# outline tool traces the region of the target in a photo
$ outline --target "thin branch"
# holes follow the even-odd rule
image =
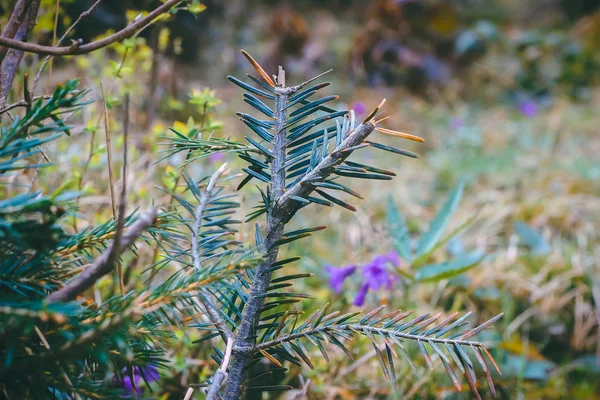
[[[46,298],[47,302],[63,302],[73,300],[76,296],[94,285],[96,281],[113,270],[118,256],[113,249],[119,248],[119,253],[123,253],[127,249],[132,246],[135,240],[142,234],[144,230],[153,225],[157,216],[157,210],[153,208],[138,217],[138,219],[132,225],[127,228],[120,239],[119,243],[115,247],[115,241],[111,242],[110,248],[94,261],[91,266],[72,280],[59,290],[51,294]]]
[[[191,399],[194,392],[194,388],[193,387],[189,387],[183,399],[184,400],[189,400]]]
[[[128,155],[128,144],[129,122],[129,93],[125,92],[124,105],[123,136],[124,143],[123,148],[122,182],[121,189],[121,195],[119,207],[119,217],[118,221],[121,221],[117,228],[118,228],[118,232],[122,231],[123,222],[125,217],[126,198],[127,190]],[[121,262],[117,259],[117,271],[119,282],[120,293],[123,295],[125,291],[123,279],[124,280]]]
[[[59,46],[64,40],[72,31],[79,23],[82,19],[89,15],[100,3],[103,0],[97,0],[89,9],[81,13],[75,21],[67,30],[61,37],[55,45],[54,47]],[[45,57],[45,58],[37,72],[33,82],[32,93],[35,93],[35,89],[43,71],[53,55],[49,55]]]
[[[155,18],[168,11],[173,7],[182,2],[182,0],[169,0],[161,5],[144,17],[136,21],[125,28],[103,39],[93,42],[81,45],[81,41],[76,41],[70,46],[57,47],[41,45],[4,37],[0,37],[0,45],[27,52],[43,55],[61,56],[86,54],[99,49],[103,48],[132,36],[140,29],[151,23]]]
[[[109,187],[110,193],[113,218],[116,218],[116,207],[115,198],[114,183],[112,167],[112,154],[111,143],[110,122],[107,105],[106,98],[103,88],[102,84],[100,82],[100,86],[103,99],[103,111],[105,134],[105,138],[107,155],[107,159],[109,179]]]
[[[16,108],[21,107],[27,107],[29,103],[25,100],[21,100],[21,101],[8,105],[2,108],[0,108],[0,114],[2,114]],[[52,96],[48,95],[44,95],[42,96],[36,96],[32,98],[31,97],[31,102],[34,102],[41,99],[47,100],[52,98]]]
[[[316,80],[333,71],[333,69],[330,69],[326,71],[322,73],[321,73],[314,77],[298,85],[291,87],[293,93],[301,89],[310,83]]]
[[[228,338],[227,344],[226,351],[220,367],[217,371],[214,377],[210,387],[207,393],[206,400],[213,400],[218,398],[218,392],[221,387],[226,379],[228,375],[227,371],[229,364],[233,347],[234,342],[233,338]]]
[[[23,50],[9,49],[1,59],[0,72],[0,108],[6,105],[7,99],[19,66],[24,54]],[[22,44],[21,40],[27,40],[35,25],[40,5],[41,0],[32,0],[29,5],[26,17],[24,17],[13,39],[8,37],[0,36],[0,41],[5,40],[16,41]]]

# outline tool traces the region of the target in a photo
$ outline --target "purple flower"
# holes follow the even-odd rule
[[[535,116],[538,112],[538,108],[535,102],[530,100],[526,100],[519,103],[519,111],[526,117],[530,118]]]
[[[353,303],[354,305],[359,306],[360,306],[364,305],[365,299],[369,289],[369,284],[367,283],[363,283],[360,288]]]
[[[346,278],[353,274],[356,269],[356,265],[348,265],[350,266],[337,267],[329,266],[325,266],[325,269],[330,276],[329,280],[329,284],[338,295],[341,292],[342,286]]]
[[[355,298],[353,304],[357,306],[361,306],[365,303],[366,296],[369,290],[378,290],[383,287],[391,289],[393,284],[398,278],[387,270],[386,265],[391,264],[398,267],[401,264],[397,253],[393,251],[375,257],[369,264],[364,265],[361,269],[363,278],[363,282]],[[345,280],[357,270],[357,266],[353,265],[349,265],[341,267],[325,266],[325,269],[329,275],[329,284],[336,293],[340,294]]]
[[[385,287],[391,290],[393,282],[398,278],[387,270],[386,266],[387,262],[399,267],[400,262],[396,252],[390,252],[376,257],[368,264],[364,266],[362,270],[364,281],[355,299],[353,304],[361,307],[364,303],[367,292],[371,289],[378,290],[382,287]]]
[[[148,365],[143,367],[133,366],[133,382],[130,371],[126,368],[123,369],[123,379],[117,378],[115,380],[124,390],[128,394],[134,394],[134,387],[139,396],[142,392],[142,385],[144,381],[148,383],[158,381],[160,377],[157,367],[152,365]]]

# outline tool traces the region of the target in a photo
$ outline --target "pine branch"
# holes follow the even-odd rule
[[[461,332],[455,332],[465,324],[470,312],[457,319],[457,312],[438,322],[441,314],[434,315],[424,314],[405,323],[405,319],[413,312],[394,312],[381,316],[377,315],[383,310],[384,306],[380,306],[366,315],[358,321],[354,320],[357,313],[346,314],[338,317],[333,314],[324,317],[326,308],[317,311],[302,324],[277,338],[262,343],[256,346],[256,351],[264,354],[267,349],[287,359],[302,359],[310,368],[314,368],[300,340],[305,339],[317,347],[325,359],[329,361],[327,351],[321,342],[332,343],[351,357],[351,353],[338,338],[351,341],[356,333],[365,336],[371,341],[385,376],[395,387],[396,383],[393,358],[398,358],[395,348],[398,348],[408,363],[414,368],[413,363],[404,346],[404,341],[416,342],[430,369],[433,369],[433,362],[428,352],[427,347],[438,356],[458,391],[462,389],[453,369],[459,369],[464,376],[473,393],[480,398],[475,382],[475,374],[472,361],[469,356],[468,349],[474,355],[485,375],[491,392],[495,396],[495,390],[490,371],[486,362],[485,356],[500,373],[493,358],[482,343],[468,339],[490,326],[502,316],[502,313],[472,329]],[[277,329],[266,333],[267,337],[277,336],[286,324],[282,319]]]
[[[227,165],[225,162],[211,177],[209,182],[201,198],[200,204],[196,210],[192,231],[192,259],[196,271],[202,270],[200,250],[200,230],[202,225],[203,215],[209,202],[212,197],[216,184],[221,176],[226,173]],[[210,319],[223,333],[229,342],[233,340],[233,333],[221,316],[218,309],[209,298],[210,294],[202,287],[199,293],[200,300],[206,312]]]
[[[236,340],[234,345],[229,378],[225,391],[225,399],[237,399],[241,398],[242,385],[245,379],[246,368],[250,361],[254,346],[255,339],[254,330],[260,316],[260,309],[264,302],[263,294],[267,291],[271,278],[270,268],[277,259],[278,249],[275,245],[282,237],[285,224],[281,218],[272,213],[268,213],[267,220],[267,236],[263,242],[262,249],[265,254],[265,261],[256,269],[250,293],[244,311]],[[286,131],[284,127],[286,122],[286,104],[291,91],[285,87],[285,71],[280,67],[276,90],[277,95],[275,115],[276,121],[274,136],[274,143],[272,169],[272,203],[276,203],[285,191],[285,171],[284,167],[286,156]]]
[[[271,164],[270,190],[271,199],[264,199],[267,215],[266,235],[262,243],[265,262],[254,271],[253,280],[235,342],[228,383],[225,390],[225,400],[240,399],[246,371],[254,351],[256,336],[255,332],[260,316],[260,310],[264,303],[265,295],[271,281],[272,267],[277,259],[279,245],[286,242],[282,241],[284,226],[305,203],[297,200],[306,198],[317,187],[306,181],[324,181],[333,171],[335,166],[344,161],[351,153],[356,145],[360,145],[374,129],[374,125],[367,121],[352,131],[331,154],[323,158],[308,175],[286,191],[286,144],[288,140],[287,128],[301,121],[301,116],[296,117],[295,122],[290,124],[287,117],[288,99],[293,102],[303,98],[303,94],[292,95],[311,81],[292,87],[285,87],[285,73],[280,66],[275,88],[264,87],[275,95],[273,147],[271,151],[266,150]],[[313,126],[332,117],[346,114],[346,112],[335,112],[304,124],[309,128],[302,128],[305,132]],[[233,77],[229,79],[238,85],[257,94],[272,97],[271,95],[249,86]],[[315,105],[304,105],[309,111],[298,111],[303,115],[315,112],[322,103],[318,101]],[[256,133],[262,132],[259,125],[263,122],[246,117],[252,123],[248,124]],[[265,74],[261,67],[245,52],[244,54],[263,78]],[[322,153],[326,152],[327,145],[324,141]],[[263,134],[265,140],[269,140],[269,136]],[[253,176],[260,178],[259,174],[255,172]],[[308,93],[313,92],[307,88]]]
[[[482,343],[475,341],[464,340],[448,338],[438,338],[421,334],[412,334],[383,328],[357,324],[335,324],[306,330],[288,335],[266,342],[258,344],[255,349],[259,351],[274,347],[283,343],[295,341],[306,336],[313,336],[321,333],[345,331],[353,332],[369,332],[381,335],[393,336],[402,339],[417,341],[432,342],[447,345],[455,345],[466,346],[485,347]]]

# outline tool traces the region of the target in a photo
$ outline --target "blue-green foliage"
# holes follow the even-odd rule
[[[479,251],[465,252],[461,251],[450,260],[439,263],[430,263],[434,253],[452,240],[475,219],[470,218],[447,235],[443,236],[447,226],[458,207],[463,194],[463,182],[459,183],[449,196],[446,202],[431,222],[428,229],[417,242],[416,250],[412,251],[413,245],[406,222],[396,205],[391,197],[388,200],[388,208],[387,213],[389,233],[394,247],[400,257],[404,259],[410,267],[411,272],[403,271],[403,276],[408,276],[416,282],[433,282],[454,277],[474,267],[482,261],[484,257]]]

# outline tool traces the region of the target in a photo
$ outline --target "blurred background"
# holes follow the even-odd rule
[[[593,399],[600,398],[600,162],[600,0],[400,0],[274,1],[190,1],[186,9],[152,24],[135,37],[88,55],[56,58],[39,80],[38,91],[50,93],[57,84],[77,76],[96,102],[71,120],[73,136],[45,150],[56,165],[40,172],[37,182],[50,192],[71,179],[88,194],[80,200],[77,229],[110,217],[108,158],[104,141],[103,98],[111,114],[114,160],[120,160],[122,100],[129,91],[132,105],[130,205],[167,204],[172,200],[156,187],[173,187],[178,181],[176,168],[184,162],[183,155],[162,159],[163,135],[172,136],[169,126],[180,132],[243,139],[248,129],[236,119],[235,111],[249,111],[238,89],[225,78],[231,73],[241,78],[252,70],[238,50],[245,49],[272,75],[280,64],[286,69],[288,82],[297,83],[332,68],[326,79],[333,82],[327,94],[339,94],[339,103],[364,116],[386,97],[386,127],[424,137],[425,144],[407,145],[421,157],[415,160],[361,150],[360,157],[398,175],[389,185],[365,181],[356,213],[325,207],[299,214],[297,226],[328,225],[328,229],[284,251],[304,258],[292,267],[316,274],[297,286],[316,297],[302,303],[306,316],[329,301],[338,309],[370,309],[382,304],[423,313],[471,311],[481,322],[503,311],[505,317],[480,337],[488,343],[503,373],[494,377],[501,399]],[[416,370],[400,365],[398,391],[392,391],[367,340],[355,342],[356,360],[327,363],[315,356],[315,370],[289,366],[311,382],[306,396],[311,399],[470,399],[468,389],[457,394],[442,367],[430,371],[422,358],[415,356]],[[460,181],[465,189],[447,224],[448,240],[440,243],[430,261],[454,266],[456,273],[422,280],[401,279],[422,268],[403,260],[390,287],[368,293],[364,305],[353,305],[362,280],[359,273],[347,279],[340,294],[332,288],[326,266],[367,265],[375,256],[394,251],[394,239],[387,228],[394,206],[407,222],[412,239],[418,240]],[[210,350],[191,343],[201,334],[191,329],[179,332],[169,355],[175,366],[154,394],[181,399],[189,379],[201,381],[210,362]],[[88,41],[114,33],[157,4],[151,1],[103,0],[69,37]],[[32,41],[51,45],[94,0],[44,0]],[[194,178],[209,174],[224,160],[234,168],[244,164],[232,154],[198,159],[187,167]],[[250,184],[239,193],[245,213],[261,198]],[[295,398],[293,393],[252,394],[250,398]],[[253,240],[253,227],[241,226],[240,240]],[[40,57],[27,54],[23,68],[39,65]],[[139,264],[155,262],[161,254],[141,254]],[[13,2],[0,0],[2,23]],[[478,253],[477,262],[467,265],[458,261]],[[15,82],[14,93],[22,93],[21,82]],[[139,285],[146,280],[139,267]],[[382,137],[382,142],[394,144],[393,138]]]

